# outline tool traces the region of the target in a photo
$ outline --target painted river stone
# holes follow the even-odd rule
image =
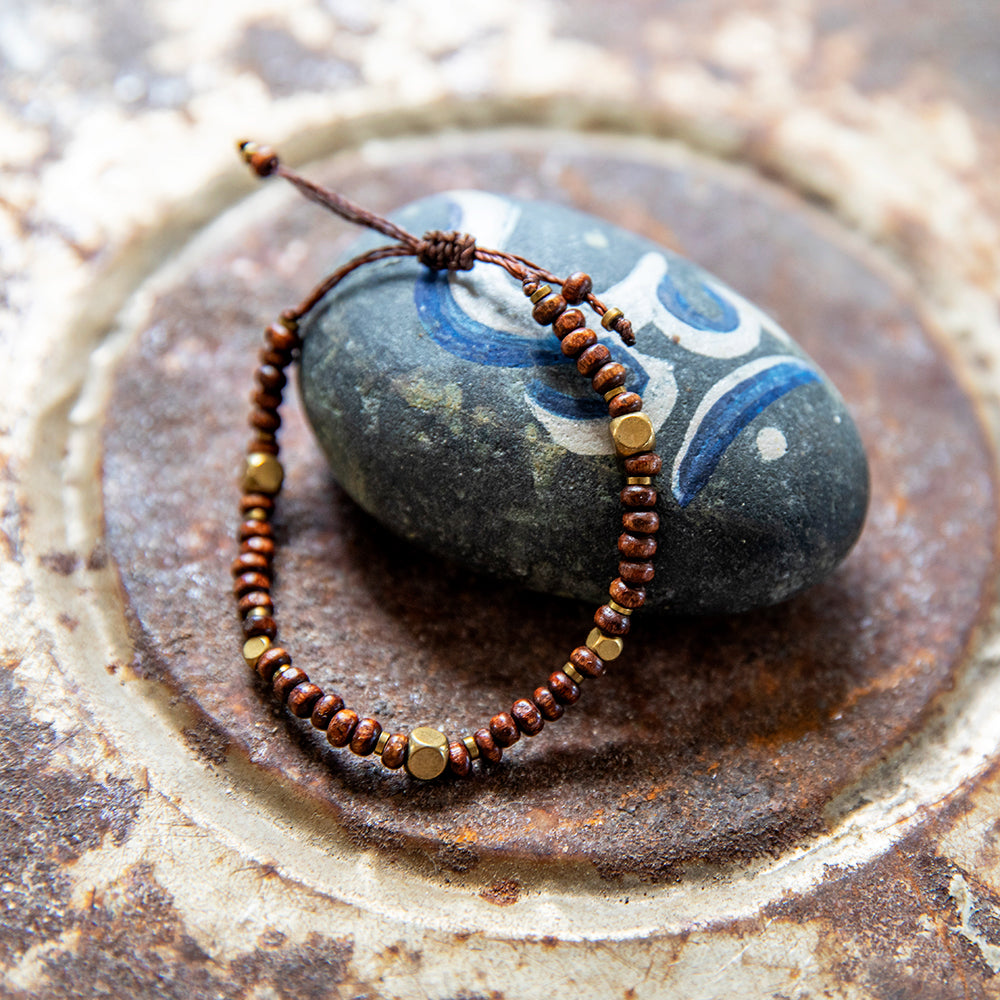
[[[477,264],[472,272],[434,273],[408,257],[369,265],[350,275],[305,322],[300,384],[306,412],[337,479],[353,498],[391,531],[470,568],[508,578],[541,591],[602,602],[616,572],[622,474],[609,437],[606,405],[563,354],[552,330],[536,325],[518,283],[499,267]],[[511,250],[561,275],[586,269],[601,300],[623,309],[636,330],[637,344],[631,351],[593,322],[614,358],[629,366],[629,387],[641,393],[665,465],[658,482],[660,526],[656,579],[648,586],[648,605],[682,613],[732,612],[779,602],[825,577],[848,552],[860,532],[868,502],[868,467],[857,431],[832,383],[782,329],[751,303],[690,261],[605,221],[555,204],[526,202],[477,191],[457,191],[414,202],[394,217],[411,232],[456,229],[474,234],[480,246]],[[347,256],[380,242],[365,236]]]

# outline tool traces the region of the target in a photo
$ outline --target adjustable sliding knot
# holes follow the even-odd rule
[[[476,262],[476,242],[473,236],[455,231],[445,232],[438,230],[433,230],[425,233],[416,246],[416,258],[424,265],[435,271],[444,270],[450,271],[471,270]]]

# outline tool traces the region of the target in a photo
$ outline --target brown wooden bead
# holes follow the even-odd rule
[[[287,383],[287,379],[283,371],[279,368],[272,365],[263,364],[257,369],[256,376],[256,380],[264,390],[272,393],[283,389]]]
[[[513,703],[510,714],[519,730],[526,736],[534,736],[541,732],[544,725],[544,720],[534,702],[528,699],[522,698]]]
[[[568,357],[575,358],[583,351],[597,342],[597,334],[589,328],[583,328],[572,331],[563,338],[561,345],[562,352]]]
[[[285,351],[281,351],[271,348],[266,348],[260,352],[259,357],[261,364],[273,367],[283,371],[292,362],[292,356],[291,352]]]
[[[562,286],[562,295],[566,302],[572,305],[580,304],[591,293],[593,286],[591,277],[583,272],[574,272],[564,282]]]
[[[500,712],[490,720],[489,729],[494,741],[498,747],[507,748],[511,746],[519,740],[520,733],[514,720],[507,712]]]
[[[559,702],[565,705],[571,705],[577,702],[580,696],[580,689],[562,670],[551,673],[547,683],[548,688]]]
[[[533,700],[541,715],[545,720],[552,721],[558,720],[564,713],[565,709],[555,698],[550,690],[545,687],[537,687],[533,693]]]
[[[619,577],[613,580],[609,588],[610,597],[618,604],[629,609],[639,609],[645,602],[645,589],[630,587]]]
[[[655,452],[643,452],[627,457],[624,461],[624,468],[627,475],[638,476],[648,476],[657,475],[662,470],[662,459]]]
[[[269,538],[273,537],[273,527],[269,522],[261,521],[248,520],[241,523],[239,530],[239,538],[241,542],[251,537],[265,537]]]
[[[249,572],[264,573],[269,573],[271,565],[270,560],[262,554],[251,552],[241,552],[235,559],[231,565],[232,576],[237,577]]]
[[[532,296],[541,286],[539,281],[529,276],[522,280],[522,288],[523,294],[527,297]]]
[[[624,506],[632,508],[654,508],[657,501],[657,492],[653,487],[636,485],[626,485],[620,493],[620,501]]]
[[[240,509],[243,514],[252,509],[262,509],[267,512],[273,511],[275,504],[272,496],[259,493],[249,493],[241,496],[240,503]]]
[[[251,426],[260,430],[272,433],[279,429],[281,425],[281,418],[276,411],[263,409],[259,407],[254,407],[251,412],[248,421]]]
[[[585,318],[583,312],[577,309],[570,309],[560,315],[555,321],[553,325],[553,332],[561,339],[573,331],[585,326]]]
[[[334,715],[344,708],[344,700],[339,696],[332,693],[326,693],[317,701],[313,708],[310,719],[312,725],[316,728],[325,731]]]
[[[241,575],[235,579],[233,587],[234,596],[238,599],[250,592],[255,591],[269,591],[271,583],[269,577],[258,572],[252,571],[241,574]]]
[[[496,764],[500,762],[502,758],[502,748],[496,744],[489,728],[482,728],[473,733],[473,738],[476,745],[479,750],[481,758],[491,764]]]
[[[466,777],[471,773],[472,763],[468,748],[460,741],[450,741],[448,747],[448,769],[458,777]]]
[[[346,708],[337,712],[331,720],[327,729],[327,740],[333,747],[344,747],[349,744],[359,721],[358,715],[353,709]]]
[[[259,607],[266,609],[268,615],[273,614],[273,602],[269,593],[262,591],[253,591],[246,594],[238,600],[237,607],[240,614],[245,616],[251,609]]]
[[[265,333],[266,340],[269,346],[277,351],[293,352],[299,347],[301,342],[298,334],[281,324],[272,324],[267,329]]]
[[[272,435],[266,438],[260,437],[256,438],[249,443],[247,447],[248,454],[258,453],[263,452],[274,455],[278,455],[280,451],[280,447]]]
[[[653,534],[658,531],[660,523],[659,515],[654,511],[625,511],[622,516],[622,525],[630,532],[641,534]]]
[[[273,641],[276,638],[278,630],[276,621],[273,617],[267,616],[250,616],[242,619],[242,630],[245,638],[250,638],[258,636],[265,636]]]
[[[306,681],[296,686],[288,695],[286,703],[292,714],[299,718],[306,718],[311,716],[314,707],[323,694],[322,689],[316,684]]]
[[[259,390],[251,394],[251,402],[257,406],[267,411],[277,411],[281,406],[283,401],[280,393],[269,393],[263,390]]]
[[[350,743],[350,748],[353,753],[359,756],[369,756],[374,750],[382,731],[382,727],[377,720],[370,718],[363,718],[358,723],[353,733]]]
[[[637,562],[621,561],[618,566],[619,575],[622,580],[631,584],[646,584],[654,578],[655,568],[651,562]]]
[[[580,646],[573,650],[569,658],[574,667],[585,677],[594,678],[601,676],[605,671],[604,661],[592,650],[586,646]]]
[[[242,540],[241,548],[241,552],[253,552],[264,556],[269,559],[273,556],[275,547],[273,539],[260,536],[253,536]]]
[[[655,555],[657,548],[656,539],[648,536],[636,536],[624,531],[618,538],[618,548],[622,555],[630,559],[641,560],[649,560]]]
[[[309,683],[309,677],[302,669],[293,666],[275,674],[272,679],[272,685],[273,693],[280,703],[284,704],[292,690],[299,685]]]
[[[600,367],[593,376],[592,385],[595,391],[603,394],[616,387],[624,385],[628,372],[625,366],[617,362],[609,362]]]
[[[604,344],[596,343],[584,350],[577,358],[577,368],[581,375],[591,375],[608,362],[611,356],[609,348]]]
[[[268,649],[258,658],[255,669],[262,680],[269,683],[277,670],[291,664],[291,658],[285,649],[279,646],[273,646]]]
[[[381,753],[381,759],[384,766],[395,771],[405,763],[408,744],[408,735],[396,732],[389,737]]]
[[[636,393],[627,391],[614,396],[608,403],[609,413],[612,418],[633,412],[639,412],[642,408],[642,398]]]
[[[567,304],[565,298],[557,293],[548,296],[540,301],[534,306],[532,314],[536,322],[544,326],[552,324],[566,309]]]
[[[630,617],[617,612],[608,605],[603,605],[595,611],[594,620],[596,626],[608,635],[621,636],[628,634],[631,624]]]

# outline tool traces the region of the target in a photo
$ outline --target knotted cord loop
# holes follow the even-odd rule
[[[419,238],[395,223],[354,203],[337,192],[331,191],[303,177],[281,164],[277,154],[269,148],[250,141],[238,143],[241,157],[261,177],[277,175],[292,183],[305,197],[321,205],[347,221],[375,230],[395,240],[395,244],[358,256],[325,279],[291,314],[299,320],[347,275],[364,264],[389,257],[415,256],[420,262],[435,271],[471,270],[477,261],[502,267],[516,279],[523,281],[532,276],[541,281],[562,286],[564,280],[515,253],[478,247],[472,235],[452,231],[431,230]],[[634,345],[635,339],[631,324],[615,309],[613,319],[604,324],[606,329],[614,331],[628,347]],[[607,306],[591,292],[584,298],[599,316],[604,317],[609,311]]]
[[[476,262],[476,241],[470,234],[454,231],[444,232],[437,229],[426,232],[417,245],[416,250],[417,259],[423,264],[433,270],[445,270],[450,271],[471,270]]]

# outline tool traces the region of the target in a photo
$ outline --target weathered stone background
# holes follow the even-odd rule
[[[516,124],[671,139],[769,178],[817,206],[887,268],[948,346],[961,379],[980,404],[995,453],[1000,376],[1000,8],[991,1],[682,0],[621,5],[515,0],[192,3],[188,0],[86,3],[12,0],[0,12],[0,323],[6,375],[0,401],[3,711],[0,723],[0,992],[9,997],[454,997],[872,997],[1000,997],[1000,734],[997,615],[989,609],[954,692],[915,738],[866,778],[824,833],[748,865],[693,866],[669,885],[601,879],[586,865],[555,872],[521,861],[462,869],[463,843],[420,863],[387,855],[317,820],[309,805],[209,739],[187,708],[130,670],[135,656],[98,505],[83,502],[100,473],[99,444],[113,367],[128,335],[128,296],[204,223],[253,189],[231,153],[234,136],[262,136],[301,159],[374,140]],[[171,503],[172,483],[153,480],[148,489]]]

